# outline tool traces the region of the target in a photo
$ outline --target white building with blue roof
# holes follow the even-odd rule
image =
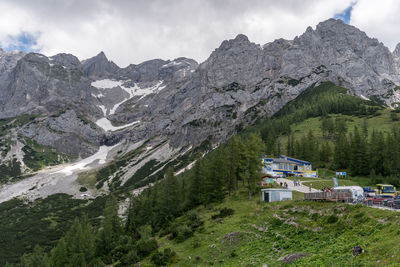
[[[282,155],[278,158],[271,158],[265,157],[261,158],[263,167],[262,172],[267,175],[274,177],[281,176],[291,176],[314,177],[318,177],[317,172],[312,170],[312,163],[310,162]]]

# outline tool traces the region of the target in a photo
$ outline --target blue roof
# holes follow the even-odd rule
[[[311,165],[311,162],[306,161],[293,158],[289,157],[288,157],[281,155],[280,158],[262,158],[267,161],[272,161],[278,163],[294,163],[307,165]]]
[[[302,160],[289,157],[287,157],[283,155],[281,155],[280,158],[282,159],[286,159],[286,160],[298,163],[306,164],[307,165],[312,163],[307,161]]]

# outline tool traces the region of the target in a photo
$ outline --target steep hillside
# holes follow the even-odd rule
[[[182,241],[175,239],[169,240],[168,236],[158,239],[160,246],[158,250],[162,252],[169,248],[177,254],[170,259],[170,266],[239,266],[248,265],[261,266],[265,264],[269,266],[280,266],[286,263],[291,266],[395,266],[400,260],[396,244],[399,242],[397,226],[400,216],[398,212],[380,210],[366,207],[331,203],[314,203],[302,201],[275,203],[263,203],[248,201],[244,195],[236,196],[210,208],[200,208],[196,209],[199,218],[204,222],[204,226],[190,237]],[[222,209],[227,207],[233,209],[235,214],[222,218],[211,218]],[[353,255],[354,246],[360,246],[365,252],[355,257]],[[150,256],[141,266],[154,266]]]

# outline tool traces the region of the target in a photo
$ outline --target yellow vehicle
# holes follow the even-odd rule
[[[385,195],[396,196],[396,189],[393,185],[385,184],[377,184],[376,194],[379,195]]]

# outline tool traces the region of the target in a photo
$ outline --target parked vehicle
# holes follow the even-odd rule
[[[384,205],[385,201],[387,201],[393,199],[393,196],[389,195],[376,195],[376,196],[365,199],[365,202],[369,205]]]
[[[377,184],[376,194],[379,195],[388,195],[394,197],[396,196],[396,189],[393,185],[385,184]]]
[[[352,193],[348,190],[344,192],[331,191],[331,192],[324,191],[326,192],[321,192],[305,193],[304,195],[304,199],[306,200],[319,201],[331,201],[338,202],[336,201],[343,202],[353,202]]]
[[[388,199],[384,201],[384,205],[392,208],[399,209],[400,207],[400,195],[397,195],[396,197]]]
[[[349,192],[351,193],[351,197],[353,202],[363,202],[364,200],[364,191],[362,187],[358,186],[337,186],[339,187],[334,187],[332,190],[335,192]]]
[[[369,187],[363,187],[364,192],[364,196],[367,197],[371,197],[376,196],[376,191],[373,189]]]

